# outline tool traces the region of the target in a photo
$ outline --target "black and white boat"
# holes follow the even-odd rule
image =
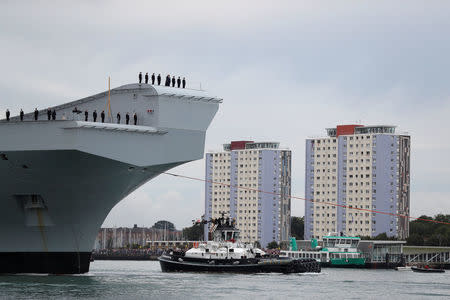
[[[221,272],[244,273],[278,272],[283,273],[289,273],[320,272],[320,264],[312,259],[297,260],[289,258],[270,257],[264,251],[249,244],[242,243],[239,239],[239,231],[235,226],[235,221],[223,216],[220,218],[202,222],[203,224],[211,222],[211,231],[214,241],[200,242],[186,252],[178,251],[169,251],[158,258],[163,272]]]
[[[411,269],[413,272],[428,273],[445,273],[445,270],[443,269],[437,269],[431,268],[428,266],[420,267],[415,266],[411,267]]]

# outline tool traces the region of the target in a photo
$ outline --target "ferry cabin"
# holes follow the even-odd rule
[[[365,260],[357,248],[361,239],[357,237],[325,236],[323,236],[323,247],[315,251],[281,251],[280,256],[284,257],[288,257],[296,259],[308,259],[312,258],[323,264],[329,264],[335,266],[365,265]],[[315,240],[312,244],[315,244]]]
[[[324,251],[281,251],[280,254],[281,257],[289,257],[295,259],[315,259],[317,262],[326,263],[342,261],[347,263],[356,259],[360,259],[362,255],[358,252],[334,252],[332,253]]]

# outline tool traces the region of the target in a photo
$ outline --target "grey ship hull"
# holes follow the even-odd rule
[[[153,103],[151,117],[142,114],[138,126],[129,125],[103,124],[73,120],[55,121],[21,121],[1,122],[0,129],[3,141],[0,145],[0,239],[0,273],[88,273],[91,252],[98,230],[111,209],[126,196],[143,184],[166,170],[203,156],[205,131],[217,110],[220,99],[188,103],[196,120],[191,122],[187,119],[184,127],[181,123],[183,116],[177,116],[177,106],[186,107],[186,100],[181,96],[167,95],[147,85],[128,85],[126,91],[117,88],[118,97],[111,101],[113,107],[119,107],[121,101],[131,93],[133,98],[144,97],[142,105],[138,103],[133,109],[144,111]],[[104,96],[85,102],[83,106],[95,105],[97,101],[100,108],[104,106]],[[69,113],[77,103],[61,108]],[[176,127],[172,128],[169,118],[173,118]]]

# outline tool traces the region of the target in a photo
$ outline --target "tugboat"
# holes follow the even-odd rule
[[[186,252],[171,250],[158,258],[163,272],[220,272],[243,273],[256,273],[269,272],[288,273],[321,272],[320,264],[312,259],[296,260],[289,258],[281,258],[267,255],[264,251],[249,244],[242,243],[239,239],[240,232],[235,226],[235,221],[223,216],[220,218],[200,221],[203,224],[210,223],[213,241],[204,242],[200,242]]]

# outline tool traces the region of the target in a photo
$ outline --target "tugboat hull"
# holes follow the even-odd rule
[[[257,264],[213,264],[194,262],[184,262],[174,261],[167,257],[159,257],[158,259],[160,263],[163,272],[219,272],[242,273],[255,273],[262,272],[261,266]]]
[[[242,273],[267,273],[271,272],[276,273],[297,273],[312,272],[321,273],[320,264],[312,260],[307,260],[271,259],[254,260],[248,259],[229,261],[222,260],[218,261],[213,260],[198,261],[183,260],[183,258],[175,256],[168,256],[164,255],[158,258],[163,272],[213,272]]]

